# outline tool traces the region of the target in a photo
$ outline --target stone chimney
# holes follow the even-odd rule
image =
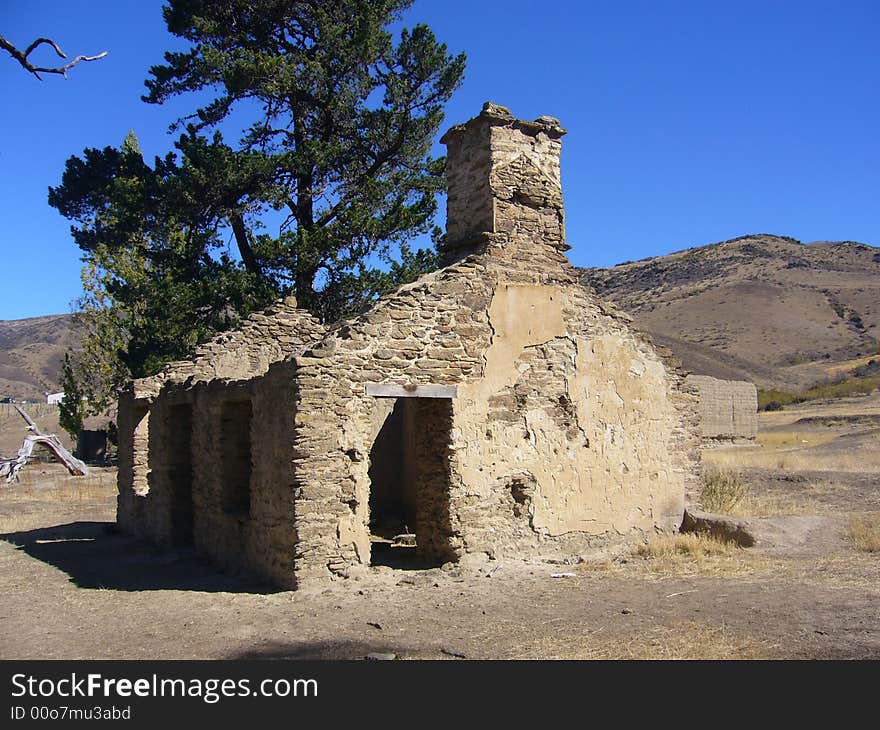
[[[448,187],[446,240],[439,250],[444,266],[473,253],[491,251],[524,260],[546,253],[557,259],[566,249],[560,171],[561,138],[566,133],[557,119],[545,115],[532,122],[516,119],[507,108],[487,102],[479,116],[448,130],[441,140],[447,147],[446,175]]]

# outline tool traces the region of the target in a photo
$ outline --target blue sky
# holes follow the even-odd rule
[[[569,131],[563,147],[563,180],[571,258],[577,265],[602,266],[763,231],[804,240],[856,240],[880,246],[880,2],[872,1],[601,2],[501,0],[416,0],[406,23],[427,22],[452,51],[468,52],[467,79],[447,109],[447,126],[475,115],[486,99],[508,106],[519,117],[558,116]],[[89,146],[119,145],[129,129],[136,130],[147,158],[169,151],[173,141],[166,127],[190,106],[184,102],[158,107],[139,101],[149,66],[161,62],[163,51],[181,46],[164,28],[160,0],[0,0],[0,34],[22,47],[41,34],[53,38],[71,55],[109,50],[106,59],[74,68],[66,81],[51,75],[38,82],[4,53],[0,58],[0,81],[4,109],[0,117],[0,243],[4,274],[0,297],[0,320],[67,312],[79,292],[79,252],[68,234],[69,223],[46,203],[48,187],[59,183],[65,160]],[[34,60],[53,62],[48,52]]]

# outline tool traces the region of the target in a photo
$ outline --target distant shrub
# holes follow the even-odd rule
[[[763,411],[768,410],[782,410],[784,406],[799,402],[799,397],[795,394],[784,391],[772,389],[768,390],[759,389],[757,394],[758,398],[758,409]],[[773,408],[767,407],[773,404]]]
[[[815,385],[803,392],[800,396],[800,400],[827,399],[869,394],[880,387],[880,376],[870,376],[866,377],[852,377],[826,383],[822,383]]]
[[[816,384],[797,394],[772,389],[768,390],[758,390],[758,411],[782,410],[785,406],[813,400],[838,398],[861,395],[867,395],[880,388],[880,374],[868,374],[876,372],[875,367],[868,363],[862,371],[863,375],[854,377],[843,377],[836,380]]]
[[[852,370],[852,375],[856,377],[862,377],[880,375],[880,360],[871,359],[867,363]]]
[[[778,239],[793,243],[802,243],[799,240],[789,236],[784,236],[768,233],[756,233],[752,234],[748,234],[731,239],[726,242],[733,242],[753,238],[771,238]]]
[[[787,356],[781,361],[784,366],[792,366],[801,364],[810,361],[810,358],[801,353],[794,353],[794,354]]]

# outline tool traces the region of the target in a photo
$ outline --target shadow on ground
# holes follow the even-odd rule
[[[72,582],[81,588],[129,591],[171,590],[265,594],[279,591],[251,577],[225,574],[199,558],[192,549],[162,551],[141,541],[117,533],[113,522],[78,521],[72,523],[25,531],[0,534],[0,538],[16,546],[29,555],[66,573]]]
[[[414,651],[407,647],[380,642],[341,640],[310,641],[268,644],[232,654],[225,658],[230,659],[241,659],[294,660],[298,659],[333,660],[363,660],[372,654],[393,654],[397,657],[404,656],[414,656]]]

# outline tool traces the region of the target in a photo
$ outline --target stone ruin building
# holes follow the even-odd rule
[[[567,261],[560,173],[561,127],[557,119],[517,120],[503,107],[487,103],[480,115],[447,131],[448,220],[441,268],[396,291],[356,318],[324,327],[289,298],[207,343],[191,361],[169,365],[160,375],[135,382],[119,401],[119,527],[163,546],[189,544],[216,564],[246,569],[285,589],[319,584],[387,559],[389,535],[413,533],[418,565],[437,565],[477,553],[490,557],[573,556],[592,546],[680,528],[687,493],[697,488],[699,454],[694,395],[684,386],[683,375],[629,326],[629,319],[579,284],[576,269]]]
[[[702,438],[708,441],[731,441],[754,440],[757,435],[758,426],[757,407],[757,388],[753,383],[746,381],[729,381],[703,375],[689,374],[686,379],[686,384],[694,389],[699,396],[700,431]]]

